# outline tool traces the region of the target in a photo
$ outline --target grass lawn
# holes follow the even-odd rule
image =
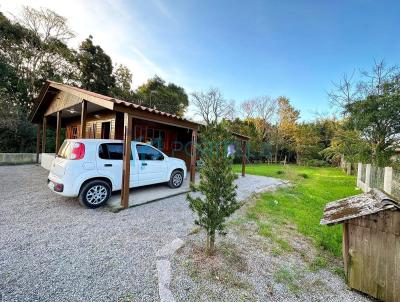
[[[262,194],[253,207],[249,208],[247,214],[248,218],[254,220],[259,224],[260,230],[260,234],[269,237],[274,237],[284,250],[288,248],[287,243],[276,237],[274,229],[288,223],[295,224],[299,232],[313,239],[314,243],[321,249],[329,251],[337,257],[341,256],[342,240],[341,225],[330,227],[319,225],[325,203],[348,196],[361,193],[356,188],[354,176],[349,176],[337,168],[324,167],[320,168],[312,167],[306,167],[291,165],[284,166],[278,165],[257,164],[246,166],[246,173],[290,180],[293,186],[280,189],[273,193],[266,193]],[[235,165],[233,169],[237,172],[241,171],[241,165]]]

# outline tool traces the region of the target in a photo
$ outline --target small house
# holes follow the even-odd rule
[[[325,208],[321,224],[328,225],[343,224],[343,251],[344,267],[347,279],[347,283],[350,288],[358,290],[380,300],[391,302],[400,302],[400,204],[383,192],[375,189],[369,192],[328,203]]]
[[[47,154],[47,127],[55,128],[55,153],[59,150],[62,142],[61,128],[65,129],[65,137],[69,139],[81,138],[90,139],[114,139],[123,140],[124,144],[123,168],[121,172],[123,183],[121,198],[121,204],[125,209],[128,205],[130,157],[130,144],[132,140],[150,143],[168,155],[184,160],[189,168],[190,181],[194,183],[195,177],[197,134],[201,124],[176,115],[140,105],[72,86],[52,81],[46,81],[38,97],[34,103],[29,118],[31,122],[37,124],[37,135],[36,148],[38,162],[40,152],[43,166],[45,161],[52,162],[55,154]],[[242,175],[245,176],[245,159],[246,141],[250,138],[237,133],[231,134],[242,143]]]

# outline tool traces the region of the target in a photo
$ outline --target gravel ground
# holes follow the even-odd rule
[[[46,185],[47,172],[39,166],[27,165],[23,166],[0,166],[0,245],[0,293],[5,301],[158,301],[156,262],[156,252],[166,244],[178,237],[184,238],[193,228],[193,218],[183,195],[138,207],[125,210],[116,214],[103,209],[92,210],[81,207],[76,199],[63,198],[49,191]],[[252,192],[266,186],[277,184],[276,180],[259,177],[250,176],[239,180],[241,189],[239,194],[242,199]]]
[[[342,265],[334,259],[326,266],[318,266],[316,260],[320,258],[318,252],[309,240],[297,233],[294,226],[288,225],[280,230],[274,230],[276,236],[283,239],[291,245],[290,249],[282,250],[276,240],[258,235],[258,226],[254,222],[244,219],[246,209],[255,199],[248,201],[245,207],[236,212],[230,221],[228,233],[225,237],[218,236],[216,244],[217,251],[213,257],[204,257],[204,241],[205,235],[201,232],[193,232],[185,238],[186,244],[172,257],[172,269],[174,273],[170,287],[177,301],[261,301],[286,302],[309,301],[350,302],[371,302],[370,298],[360,293],[348,289],[342,277],[333,272],[334,268]]]

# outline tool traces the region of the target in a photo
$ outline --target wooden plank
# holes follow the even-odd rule
[[[366,227],[362,227],[362,242],[361,246],[362,248],[361,252],[361,256],[363,259],[363,264],[361,268],[361,272],[362,282],[361,286],[365,291],[366,293],[370,293],[371,281],[371,270],[370,263],[371,259],[370,246],[371,242],[370,233],[370,229]]]
[[[396,235],[390,233],[386,233],[386,249],[385,247],[386,253],[386,276],[385,280],[386,286],[386,301],[391,302],[395,301],[396,297],[396,293],[394,291],[394,283],[396,281],[392,278],[395,276],[395,253],[396,255],[395,246]]]
[[[74,87],[70,87],[60,84],[52,82],[51,81],[50,86],[55,88],[61,91],[63,91],[81,99],[81,100],[84,99],[92,103],[96,104],[105,108],[113,110],[114,108],[114,102],[113,102],[111,97],[108,99],[104,99],[93,95],[89,93],[87,93],[74,89]]]
[[[362,290],[362,271],[363,265],[362,248],[362,228],[358,226],[355,226],[354,239],[354,248],[352,260],[352,264],[354,272],[353,275],[354,288],[359,289],[357,290]]]
[[[246,142],[244,139],[242,142],[242,175],[244,178],[245,174],[246,160]]]
[[[39,163],[40,145],[41,135],[40,131],[41,133],[41,124],[37,124],[37,131],[36,148],[36,163]]]
[[[61,117],[62,111],[58,111],[57,114],[57,118],[56,135],[56,140],[55,153],[57,154],[61,145]]]
[[[396,295],[395,300],[396,302],[400,302],[400,255],[400,236],[396,236],[395,241],[395,252],[394,250],[395,256],[394,255],[395,262],[395,266],[394,264],[395,269],[395,273],[393,277],[394,282],[394,286],[393,290]]]
[[[47,132],[46,134],[47,128],[47,118],[45,117],[43,117],[42,128],[43,126],[42,133],[42,153],[45,153],[46,151],[46,140]]]
[[[396,236],[400,236],[400,211],[394,211],[392,212],[393,226],[393,232]]]
[[[343,225],[342,236],[342,250],[344,266],[344,270],[345,272],[346,278],[348,278],[348,274],[349,256],[349,226],[347,222],[346,221]]]
[[[356,236],[355,229],[358,227],[349,223],[349,263],[348,268],[349,266],[348,275],[348,283],[349,287],[353,288],[357,288],[355,282],[356,284],[355,277],[356,279],[355,264],[357,259],[356,255],[356,251],[355,240]]]
[[[52,114],[70,107],[72,107],[76,105],[81,103],[83,99],[63,91],[59,91],[61,92],[57,93],[47,108],[44,114],[44,116],[48,116]]]
[[[376,280],[377,286],[377,293],[376,298],[385,301],[386,299],[386,244],[387,236],[385,236],[385,233],[381,232],[378,231],[379,239],[378,241],[379,243],[378,257],[377,276]]]
[[[370,265],[370,275],[369,292],[371,296],[375,297],[377,296],[378,288],[378,284],[377,280],[378,276],[379,257],[380,249],[380,236],[379,238],[380,233],[377,228],[371,228],[370,230],[371,242],[370,249],[370,253],[372,256],[370,260],[369,267]]]
[[[128,208],[129,204],[129,200],[130,178],[130,171],[131,149],[132,127],[132,116],[126,113],[124,116],[124,152],[123,157],[122,176],[121,199],[121,206],[124,208]]]
[[[195,180],[196,164],[196,154],[197,136],[197,130],[192,130],[192,134],[191,151],[191,155],[190,174],[190,182],[193,184],[195,184]]]
[[[80,134],[80,138],[86,138],[86,134],[87,120],[87,101],[85,100],[82,101],[81,110],[81,121]]]

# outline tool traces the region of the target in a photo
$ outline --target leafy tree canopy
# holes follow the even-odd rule
[[[172,83],[166,85],[165,81],[156,75],[138,88],[137,91],[138,96],[142,105],[153,108],[170,113],[178,115],[182,117],[188,105],[188,96],[183,88]]]
[[[94,38],[90,36],[80,44],[77,59],[80,72],[80,79],[82,88],[95,92],[107,95],[111,95],[111,90],[115,85],[115,78],[113,75],[113,67],[111,59],[99,45],[94,45],[92,40]]]

